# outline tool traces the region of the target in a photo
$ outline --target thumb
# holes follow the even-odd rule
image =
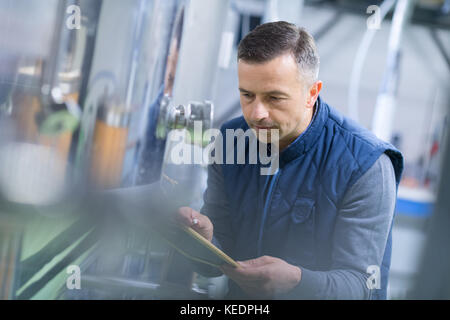
[[[243,267],[257,267],[265,265],[269,263],[273,262],[273,258],[269,256],[263,256],[261,257],[244,261],[238,261],[239,264]]]
[[[187,226],[191,226],[192,224],[192,209],[188,207],[182,207],[178,209],[178,214],[176,215],[176,219],[178,222]]]

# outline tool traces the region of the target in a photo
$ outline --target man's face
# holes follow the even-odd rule
[[[279,149],[282,150],[298,137],[307,127],[312,119],[313,107],[321,87],[321,82],[319,81],[309,87],[306,86],[303,77],[299,74],[299,70],[296,62],[290,52],[263,63],[250,63],[240,60],[238,64],[238,72],[241,107],[244,117],[250,128],[254,130],[261,142],[269,142],[276,143],[269,138],[267,140],[258,136],[258,132],[262,129],[279,129]]]

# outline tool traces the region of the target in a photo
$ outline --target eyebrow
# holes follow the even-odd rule
[[[263,94],[270,95],[280,95],[282,96],[289,97],[289,95],[281,91],[275,90],[267,92],[266,92]],[[242,88],[239,88],[239,91],[243,93],[253,93],[249,91]]]
[[[268,92],[265,94],[272,95],[279,95],[288,97],[289,95],[281,91],[275,90],[273,91]]]

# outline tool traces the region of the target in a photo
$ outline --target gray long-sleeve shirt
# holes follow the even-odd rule
[[[367,279],[370,275],[367,268],[371,266],[381,266],[385,248],[394,213],[396,194],[396,186],[394,170],[391,161],[387,155],[383,154],[365,174],[346,192],[337,216],[333,237],[332,265],[329,271],[315,271],[300,267],[302,271],[301,281],[294,289],[278,298],[297,299],[305,298],[310,299],[366,299],[370,297],[370,290],[366,283]],[[233,242],[229,218],[229,207],[225,195],[223,177],[220,165],[213,164],[208,167],[208,188],[204,196],[204,205],[201,212],[210,218],[214,226],[214,234],[213,243],[226,250],[232,247]],[[209,268],[198,266],[197,270],[201,273],[208,276],[217,276],[221,274]],[[338,266],[349,266],[344,269]]]

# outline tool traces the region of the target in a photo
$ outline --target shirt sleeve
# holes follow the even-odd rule
[[[229,206],[225,191],[223,175],[220,164],[212,164],[208,166],[208,173],[207,188],[203,197],[204,203],[200,211],[204,215],[208,216],[214,226],[212,243],[226,253],[231,252],[234,243],[229,216]],[[205,276],[219,276],[223,274],[219,269],[200,263],[194,263],[195,271]]]
[[[279,298],[298,299],[370,299],[371,293],[367,281],[371,273],[367,268],[381,267],[384,252],[395,209],[396,193],[395,173],[390,158],[383,153],[374,164],[346,193],[338,213],[333,238],[332,265],[329,271],[315,271],[300,267],[302,271],[301,281],[290,293]]]
[[[208,187],[204,194],[204,204],[201,210],[201,213],[207,215],[213,224],[214,230],[213,243],[226,252],[230,252],[234,245],[234,242],[229,215],[229,203],[226,195],[223,176],[221,166],[217,164],[211,164],[208,168]]]

